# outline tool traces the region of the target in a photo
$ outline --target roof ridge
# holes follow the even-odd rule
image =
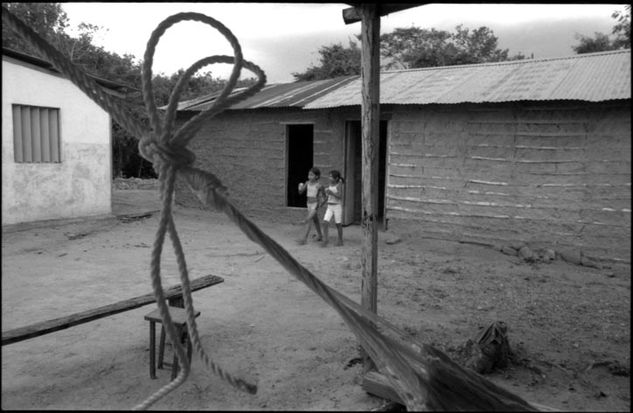
[[[632,49],[620,49],[616,50],[572,55],[546,58],[532,59],[526,59],[502,61],[497,62],[477,63],[460,65],[438,66],[429,67],[381,71],[380,73],[384,74],[420,71],[441,70],[463,68],[473,67],[509,65],[518,64],[527,64],[550,61],[577,59],[584,59],[596,56],[602,56],[612,54],[630,53]]]

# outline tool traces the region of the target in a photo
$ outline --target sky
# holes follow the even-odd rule
[[[292,72],[302,72],[319,61],[318,48],[339,42],[346,46],[360,31],[360,23],[345,25],[342,18],[342,10],[350,6],[343,3],[177,3],[162,3],[61,3],[72,28],[83,22],[104,27],[95,38],[95,43],[112,52],[135,55],[140,61],[151,33],[162,20],[174,14],[182,12],[197,12],[205,14],[221,22],[231,30],[240,42],[245,59],[259,65],[266,73],[269,83],[293,82]],[[498,48],[509,49],[510,54],[522,53],[537,58],[565,56],[574,54],[571,46],[578,43],[576,33],[592,37],[595,31],[610,34],[615,21],[611,16],[614,10],[624,10],[624,4],[495,4],[473,3],[463,4],[448,3],[423,5],[388,15],[381,19],[381,33],[387,33],[399,27],[416,27],[452,31],[461,23],[467,28],[489,27],[498,38]],[[232,55],[232,49],[226,40],[211,26],[197,22],[180,22],[168,29],[159,41],[154,58],[153,72],[170,75],[180,69],[185,69],[199,59],[213,55]],[[210,70],[214,77],[228,77],[230,66],[218,64],[206,67],[203,71]],[[247,72],[242,78],[251,77]]]

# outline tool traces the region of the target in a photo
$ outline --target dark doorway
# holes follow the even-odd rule
[[[292,207],[306,207],[306,193],[298,194],[298,183],[306,181],[309,170],[313,165],[313,125],[309,124],[301,124],[299,125],[287,125],[286,133],[287,137],[287,169],[288,173],[287,180],[287,206]]]
[[[362,130],[360,121],[348,121],[346,124],[346,166],[345,171],[346,175],[345,196],[344,224],[358,224],[361,222],[362,206],[361,193],[362,195]],[[386,163],[387,135],[387,121],[380,121],[378,165],[379,163],[378,182],[378,204],[377,219],[380,225],[384,222],[385,195]]]

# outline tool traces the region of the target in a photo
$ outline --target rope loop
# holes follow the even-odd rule
[[[138,149],[143,158],[153,163],[157,172],[160,176],[161,164],[167,164],[171,166],[176,170],[191,166],[196,160],[195,154],[183,145],[167,143],[163,143],[149,137],[146,137],[139,140]]]

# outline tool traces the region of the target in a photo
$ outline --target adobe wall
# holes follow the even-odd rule
[[[272,109],[225,112],[207,122],[201,129],[188,147],[196,154],[197,159],[194,166],[215,173],[229,190],[231,200],[243,211],[268,214],[272,218],[280,217],[296,219],[301,219],[305,213],[305,208],[286,208],[286,170],[287,164],[286,125],[293,124],[310,123],[314,125],[314,142],[313,153],[314,165],[322,170],[322,183],[326,183],[328,170],[344,168],[344,153],[343,140],[345,111],[336,113],[329,111],[307,111],[286,108],[280,110]],[[179,177],[176,188],[176,204],[200,208],[200,204]]]
[[[404,107],[394,110],[390,128],[388,183],[386,204],[390,227],[406,230],[414,223],[424,236],[497,245],[520,245],[524,243],[534,248],[550,248],[609,262],[630,263],[631,199],[631,140],[630,103],[579,104],[547,102],[531,104]]]

